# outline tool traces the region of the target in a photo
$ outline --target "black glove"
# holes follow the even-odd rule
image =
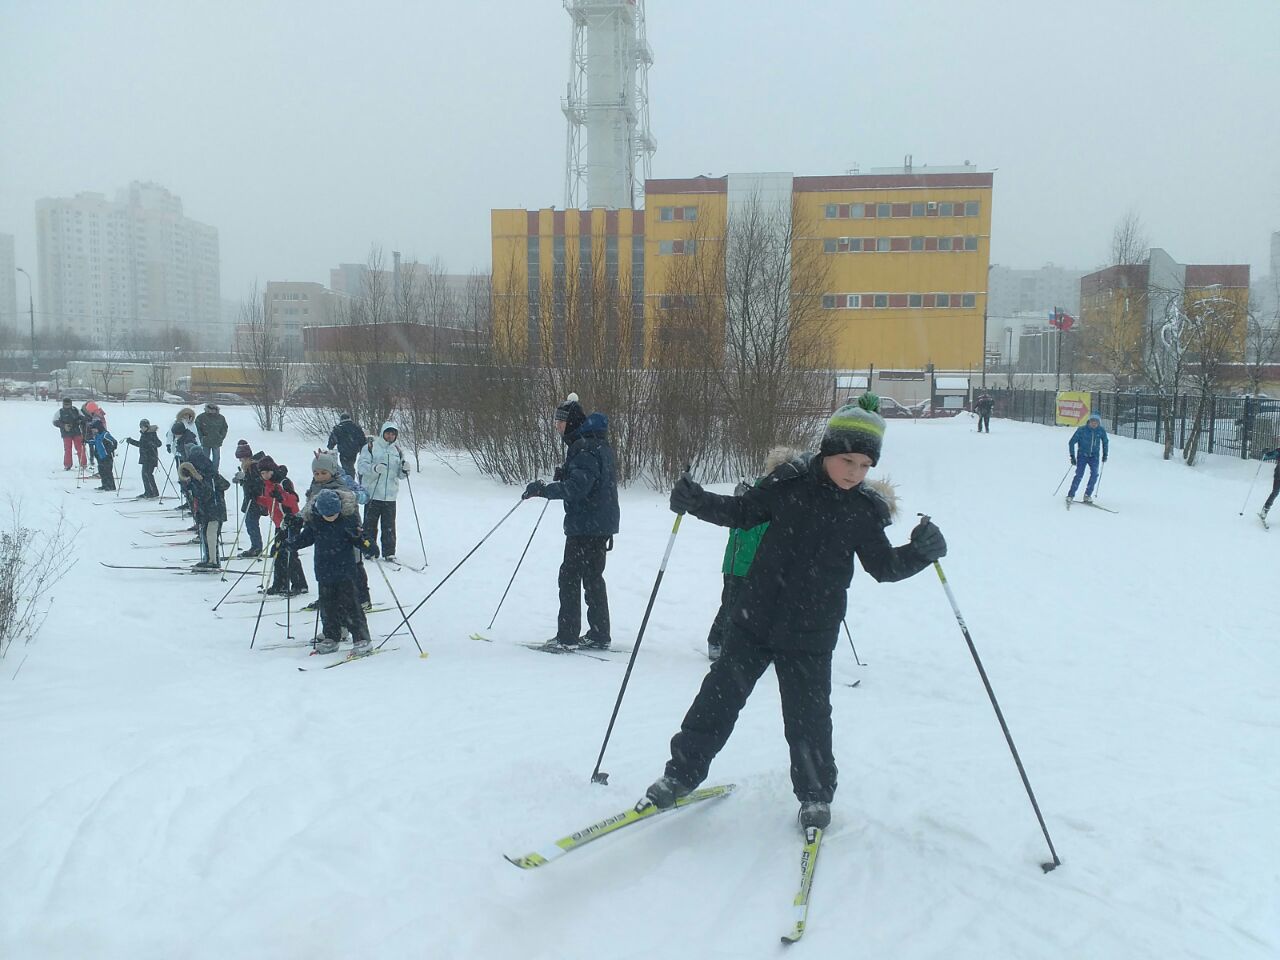
[[[271,495],[272,499],[282,503],[283,499],[281,490],[278,486],[272,489]]]
[[[1108,457],[1106,456],[1108,455],[1103,455],[1102,459],[1101,457],[1103,463],[1107,462]]]
[[[556,467],[553,474],[553,482],[562,482],[565,478],[565,472],[563,466],[559,467]]]
[[[682,475],[677,481],[670,492],[670,509],[674,512],[682,514],[689,512],[699,505],[704,493],[703,488],[695,482],[687,475]]]
[[[359,545],[361,551],[364,557],[371,560],[377,559],[379,555],[379,551],[377,546],[367,539],[362,539]]]
[[[1069,457],[1070,461],[1070,464],[1074,466],[1075,464],[1076,466],[1076,458],[1073,454]]]
[[[528,484],[522,496],[521,500],[526,500],[530,498],[545,496],[545,483],[540,480],[534,480]]]
[[[284,528],[292,534],[296,533],[301,530],[304,524],[302,518],[296,514],[291,514],[285,516],[282,522]]]
[[[168,443],[167,442],[165,446],[166,452],[172,453],[172,448],[171,444]]]
[[[930,562],[938,560],[946,556],[947,548],[945,540],[939,528],[925,517],[912,531],[910,537],[910,542],[920,556]]]

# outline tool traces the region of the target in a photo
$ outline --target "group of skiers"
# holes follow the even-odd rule
[[[74,449],[82,473],[88,468],[86,451],[96,465],[100,484],[97,490],[114,491],[116,487],[114,477],[114,453],[118,445],[116,440],[107,429],[106,414],[95,401],[90,401],[78,410],[70,398],[64,398],[60,409],[52,422],[59,431],[63,444],[63,470],[70,471],[73,464],[72,454]]]

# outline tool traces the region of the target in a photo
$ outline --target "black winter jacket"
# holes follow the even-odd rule
[[[607,419],[602,413],[592,413],[574,434],[566,433],[563,438],[568,445],[564,467],[564,480],[545,484],[544,495],[549,499],[559,499],[565,502],[564,532],[566,536],[586,536],[609,537],[619,532],[620,514],[613,452],[607,441]]]
[[[703,493],[698,506],[689,512],[700,519],[730,528],[749,529],[763,523],[769,523],[732,612],[732,620],[756,642],[775,648],[823,652],[833,651],[846,609],[846,594],[853,576],[855,553],[865,570],[880,583],[906,579],[930,565],[910,544],[893,548],[883,530],[890,522],[888,503],[864,483],[847,492],[837,487],[826,476],[820,457],[786,463],[740,497]]]
[[[202,446],[210,448],[220,448],[224,443],[228,430],[226,419],[219,413],[206,411],[196,417],[195,422],[197,432]]]
[[[53,425],[58,427],[62,436],[72,436],[81,435],[85,418],[82,412],[74,407],[62,407],[53,421]]]
[[[229,485],[217,472],[208,456],[198,447],[192,447],[187,460],[180,467],[179,476],[188,480],[192,499],[193,519],[199,524],[227,520],[224,492]]]
[[[328,449],[337,449],[341,458],[352,459],[360,452],[360,448],[366,443],[367,439],[361,427],[352,420],[347,419],[341,421],[334,427],[329,436],[327,445]]]
[[[158,465],[158,452],[162,444],[157,432],[157,428],[154,426],[140,433],[140,439],[136,440],[131,437],[126,438],[126,444],[139,447],[139,463],[143,466],[154,467]]]
[[[302,530],[288,539],[289,548],[295,551],[315,544],[314,567],[317,583],[326,584],[355,579],[357,563],[356,547],[361,539],[355,515],[340,515],[337,520],[330,522],[322,518],[318,518],[305,525]]]

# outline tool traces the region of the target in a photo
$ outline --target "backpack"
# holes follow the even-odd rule
[[[109,433],[105,433],[102,438],[104,448],[109,455],[114,454],[118,445],[116,440]]]
[[[230,483],[219,473],[215,473],[214,483],[216,492],[220,495],[230,488]]]

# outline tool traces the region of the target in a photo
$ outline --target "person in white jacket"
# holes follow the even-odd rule
[[[381,554],[384,559],[394,559],[396,550],[396,502],[400,480],[409,475],[409,469],[404,456],[398,445],[398,429],[392,421],[384,423],[379,437],[373,438],[362,448],[357,460],[357,471],[360,481],[369,493],[369,500],[365,507],[363,531],[371,546],[370,551],[374,556],[378,556],[378,536],[380,524],[382,540]]]

